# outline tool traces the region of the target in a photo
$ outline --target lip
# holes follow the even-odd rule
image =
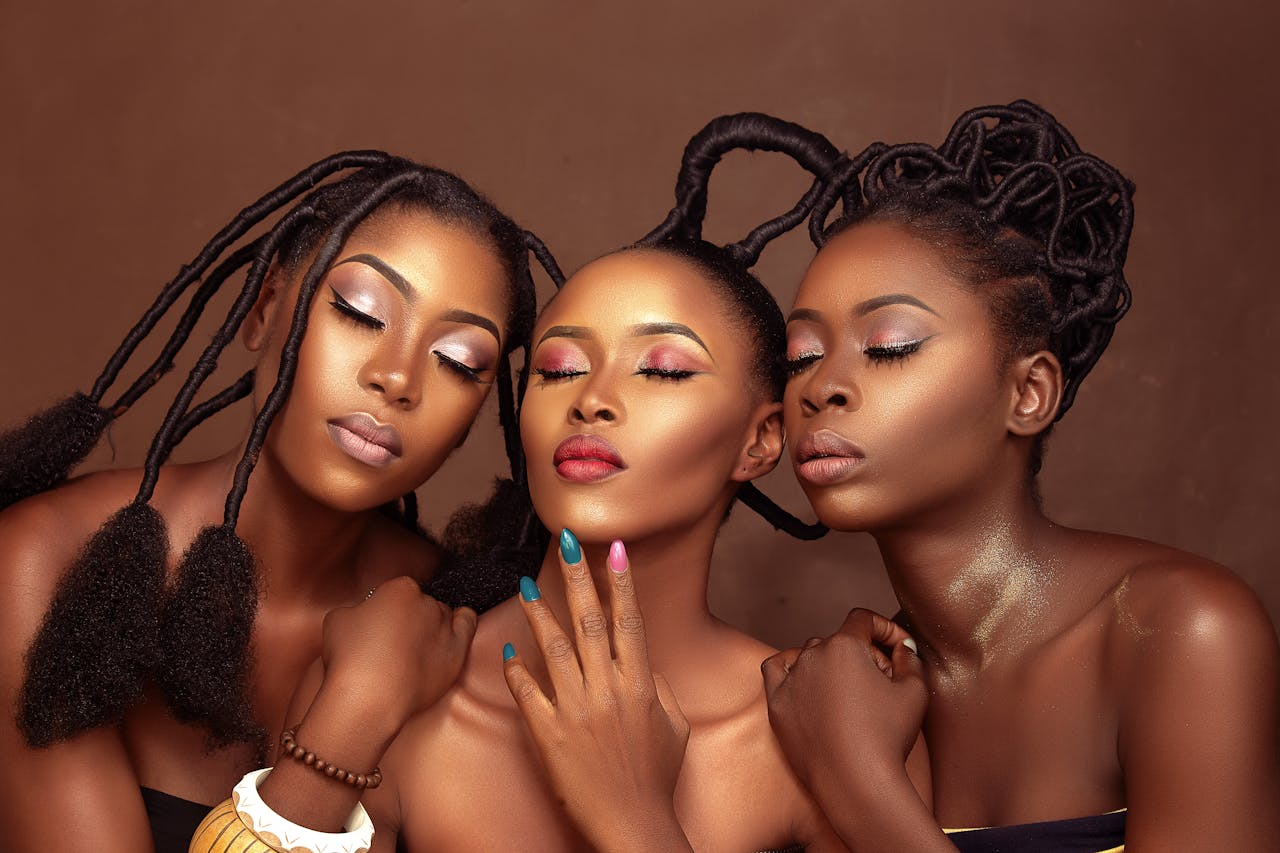
[[[604,438],[594,435],[579,434],[566,438],[556,447],[553,457],[553,463],[559,475],[570,482],[587,483],[599,482],[625,470],[626,466],[616,448]]]
[[[381,424],[370,414],[358,412],[329,420],[327,424],[331,439],[345,453],[354,459],[372,467],[385,467],[401,457],[403,450],[400,435],[397,429],[389,424]]]
[[[814,485],[831,485],[845,480],[854,475],[865,460],[865,454],[854,443],[830,429],[821,429],[805,436],[796,447],[795,458],[797,475],[801,480]]]

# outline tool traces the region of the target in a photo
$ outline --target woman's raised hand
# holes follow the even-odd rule
[[[612,543],[608,558],[611,618],[606,616],[598,597],[590,568],[573,533],[564,529],[560,542],[560,561],[574,633],[569,638],[529,577],[521,580],[521,601],[547,668],[554,694],[548,698],[509,643],[504,649],[506,681],[529,728],[555,790],[580,831],[601,850],[689,849],[674,812],[674,793],[690,729],[666,681],[650,670],[643,624],[625,549],[620,540]]]
[[[802,647],[783,651],[767,659],[762,666],[771,725],[799,778],[812,788],[833,754],[850,754],[865,767],[870,760],[901,768],[917,739],[928,702],[922,667],[909,634],[892,620],[860,607],[851,611],[838,631],[829,637],[809,639]]]
[[[398,729],[410,716],[433,705],[456,680],[464,663],[476,628],[477,616],[470,608],[452,609],[423,593],[416,580],[403,576],[383,582],[359,605],[335,608],[324,619],[322,655],[326,690],[337,689],[349,694],[352,702],[392,715],[388,723]]]
[[[767,659],[762,666],[771,725],[794,771],[814,796],[844,841],[856,849],[954,850],[935,825],[927,807],[927,779],[927,756],[922,748],[912,758],[913,774],[906,769],[908,755],[922,742],[920,732],[929,699],[922,668],[912,637],[893,621],[866,609],[853,609],[835,635],[808,640],[803,647],[785,650]]]

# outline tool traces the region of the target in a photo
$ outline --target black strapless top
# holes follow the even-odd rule
[[[198,826],[215,806],[196,803],[162,792],[143,787],[141,793],[147,811],[156,853],[187,853],[190,842]]]
[[[1122,809],[1111,813],[1070,819],[976,829],[946,830],[949,840],[963,853],[1113,853],[1123,851],[1127,811]]]

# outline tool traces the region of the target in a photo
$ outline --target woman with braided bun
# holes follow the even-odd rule
[[[313,670],[296,703],[297,742],[321,757],[330,744],[362,744],[364,766],[378,765],[384,782],[362,799],[375,827],[372,850],[577,850],[581,849],[836,850],[845,849],[788,768],[769,727],[759,666],[774,650],[711,616],[705,592],[717,532],[736,498],[803,539],[823,533],[788,516],[750,484],[773,468],[782,453],[783,316],[771,294],[748,272],[768,240],[805,220],[821,188],[817,182],[793,208],[727,248],[700,241],[707,178],[721,154],[718,133],[703,133],[690,142],[677,190],[678,205],[663,225],[637,243],[597,259],[573,275],[543,310],[536,325],[520,412],[533,516],[503,519],[484,509],[471,522],[472,533],[534,525],[555,533],[520,583],[520,594],[485,613],[458,683],[429,709],[400,721],[394,733],[381,725],[359,729],[312,717],[331,702],[332,671]],[[322,831],[335,830],[358,797],[305,766],[307,753],[285,764],[295,781],[286,790],[261,792],[266,804],[295,823]],[[746,116],[735,119],[735,134],[750,135],[756,148],[774,149],[773,127]],[[222,853],[224,817],[213,813],[192,850]],[[839,154],[816,135],[805,168],[823,175]],[[390,674],[409,668],[394,660],[414,653],[404,642],[383,645]],[[357,701],[352,720],[372,714],[371,703]]]
[[[526,344],[535,309],[528,248],[550,260],[543,247],[459,178],[381,152],[348,152],[317,162],[242,211],[162,291],[87,394],[75,395],[0,438],[0,480],[6,488],[0,535],[6,615],[0,634],[0,685],[8,712],[0,729],[6,763],[0,798],[4,850],[184,851],[195,825],[241,776],[275,753],[270,737],[284,728],[286,706],[306,666],[320,655],[358,691],[377,691],[386,706],[433,700],[456,677],[474,629],[475,611],[511,595],[517,576],[469,574],[418,526],[414,492],[463,440],[495,383],[514,476],[522,478],[509,354]],[[101,472],[61,483],[104,431],[168,371],[212,297],[229,281],[240,282],[226,318],[198,358],[157,433],[143,469]],[[340,624],[361,608],[384,614],[417,643],[417,693],[358,680],[362,646],[321,647],[326,613]],[[169,453],[202,419],[248,395],[256,411],[251,432],[235,449],[206,463],[167,465]],[[186,307],[160,354],[113,403],[106,396],[140,344],[186,293]],[[258,355],[256,367],[223,391],[199,394],[236,334]],[[245,236],[279,213],[258,237]],[[446,603],[421,595],[420,583]]]
[[[819,518],[831,528],[874,535],[902,609],[893,620],[855,610],[837,634],[773,656],[763,668],[772,723],[792,765],[850,847],[860,850],[1272,850],[1280,837],[1280,776],[1277,739],[1278,662],[1275,632],[1256,596],[1226,568],[1148,541],[1061,527],[1043,513],[1035,484],[1048,432],[1069,407],[1131,301],[1123,270],[1133,218],[1132,185],[1113,168],[1080,148],[1066,129],[1041,108],[1024,101],[965,112],[942,145],[875,146],[840,166],[811,220],[821,248],[803,279],[788,324],[788,382],[784,410],[794,469]],[[932,768],[932,808],[916,795],[902,763],[922,726]],[[822,228],[835,199],[843,199],[843,216]]]

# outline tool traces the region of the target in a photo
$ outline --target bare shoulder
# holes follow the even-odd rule
[[[138,471],[111,471],[80,477],[54,489],[19,502],[0,513],[0,592],[4,597],[9,626],[24,635],[31,633],[46,609],[59,582],[87,540],[110,515],[131,500],[138,486]],[[3,633],[9,638],[14,632],[8,628]]]
[[[1270,618],[1254,591],[1228,568],[1207,559],[1169,547],[1143,541],[1114,537],[1118,557],[1122,562],[1123,574],[1110,593],[1120,649],[1144,657],[1164,653],[1182,654],[1188,651],[1234,653],[1246,648],[1257,654],[1275,657],[1276,636]]]

